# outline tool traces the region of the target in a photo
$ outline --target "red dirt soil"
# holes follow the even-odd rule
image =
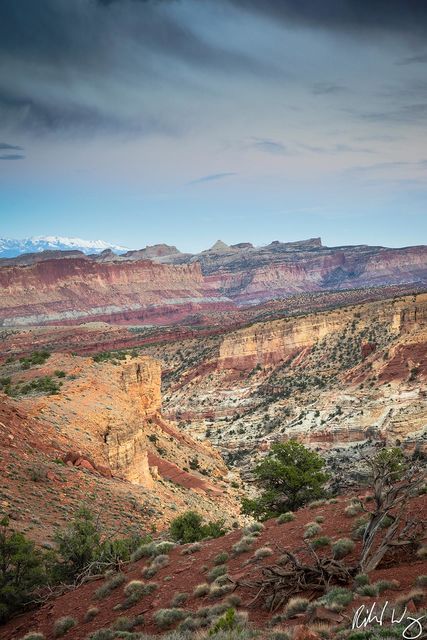
[[[55,621],[60,617],[70,615],[78,621],[78,625],[67,633],[67,640],[81,640],[97,629],[109,627],[120,614],[131,617],[144,613],[145,623],[134,630],[149,633],[160,633],[152,618],[156,610],[170,607],[173,595],[184,592],[190,594],[184,610],[194,611],[198,608],[219,603],[208,596],[196,598],[191,595],[195,586],[207,581],[207,573],[213,568],[215,555],[225,550],[231,555],[227,564],[229,576],[238,580],[259,577],[262,566],[274,563],[284,549],[303,550],[303,527],[321,514],[324,518],[320,535],[329,535],[333,541],[349,535],[356,519],[344,515],[346,500],[341,499],[335,504],[330,503],[314,508],[306,508],[298,512],[294,521],[280,525],[274,520],[268,521],[250,551],[233,557],[230,547],[242,537],[242,530],[234,531],[222,538],[204,542],[200,551],[190,555],[181,555],[186,546],[178,546],[169,553],[170,563],[147,582],[156,582],[159,588],[153,594],[146,596],[131,608],[124,611],[114,611],[113,607],[124,601],[123,585],[101,600],[94,599],[94,591],[102,584],[101,580],[86,584],[73,591],[47,603],[40,609],[23,615],[11,621],[0,630],[0,640],[18,640],[30,631],[40,631],[50,640],[54,638],[52,628]],[[344,612],[344,622],[349,624],[355,609],[362,604],[377,602],[393,601],[413,588],[417,577],[427,573],[427,561],[418,559],[414,553],[391,560],[370,575],[371,583],[380,579],[397,580],[401,583],[398,591],[387,591],[375,598],[357,597]],[[248,611],[250,622],[257,628],[264,628],[271,615],[259,602],[254,606],[249,605],[255,593],[246,587],[238,586],[235,592],[242,600],[241,609]],[[142,569],[150,563],[146,559],[128,565],[124,570],[126,581],[143,579],[141,575]],[[427,510],[427,496],[421,496],[411,501],[410,511],[425,517]],[[257,561],[253,559],[254,550],[266,546],[272,549],[274,555]],[[84,622],[85,613],[90,606],[100,607],[99,614],[90,622]],[[350,566],[355,560],[361,543],[357,543],[354,552],[345,559]],[[303,616],[289,620],[285,625],[292,626],[306,621]],[[307,598],[317,597],[312,593],[304,593]]]

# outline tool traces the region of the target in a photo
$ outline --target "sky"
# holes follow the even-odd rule
[[[164,242],[186,251],[204,250],[219,238],[228,243],[248,241],[256,245],[321,236],[325,245],[362,244],[398,246],[427,243],[427,2],[421,0],[114,0],[0,0],[0,238],[52,234],[105,240],[133,248]]]

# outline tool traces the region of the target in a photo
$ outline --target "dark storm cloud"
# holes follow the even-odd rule
[[[185,68],[224,74],[275,74],[273,67],[263,64],[251,55],[228,48],[226,43],[216,46],[197,33],[187,21],[178,19],[176,13],[169,10],[171,4],[181,4],[172,0],[45,0],[38,2],[31,0],[1,0],[0,5],[0,56],[5,62],[0,73],[0,121],[6,121],[12,128],[59,131],[65,128],[122,130],[142,133],[175,130],[176,124],[163,120],[155,106],[150,109],[146,104],[151,98],[142,96],[143,92],[150,94],[153,87],[178,85],[179,81],[172,72],[173,65],[181,65]],[[129,113],[132,107],[136,115],[133,120]],[[140,93],[135,103],[136,86]],[[140,123],[140,113],[145,114]]]
[[[193,185],[205,183],[214,181],[218,181],[228,177],[231,177],[237,175],[236,173],[232,172],[224,172],[222,173],[218,173],[206,175],[191,181],[187,184],[192,185]]]
[[[401,0],[373,0],[369,2],[361,0],[268,0],[228,0],[235,6],[258,13],[275,20],[281,20],[286,24],[297,23],[311,27],[356,32],[359,37],[370,32],[389,31],[395,33],[401,33],[411,37],[425,34],[427,30],[427,2],[423,0],[412,0],[408,2]]]

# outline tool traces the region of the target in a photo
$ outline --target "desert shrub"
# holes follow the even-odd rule
[[[99,608],[95,607],[89,607],[89,608],[86,612],[84,618],[84,622],[88,622],[92,620],[97,616],[99,612]]]
[[[405,606],[412,600],[415,605],[421,605],[425,597],[425,591],[422,589],[414,589],[400,597],[396,600],[396,604]]]
[[[102,628],[97,630],[88,636],[87,640],[112,640],[116,637],[116,633],[111,629],[106,628]]]
[[[269,453],[254,471],[257,482],[263,492],[259,498],[252,499],[244,498],[242,502],[242,509],[244,513],[249,514],[261,519],[277,516],[287,511],[297,509],[314,500],[322,497],[324,493],[324,488],[328,475],[323,471],[324,461],[316,452],[311,451],[296,441],[291,440],[285,443],[274,444]]]
[[[176,607],[180,607],[188,600],[189,596],[189,594],[185,592],[181,592],[183,593],[176,593],[172,599],[171,604],[172,608]]]
[[[271,548],[267,547],[261,547],[255,551],[254,556],[255,560],[259,560],[270,556],[274,554]]]
[[[353,551],[355,544],[351,539],[347,538],[342,538],[333,543],[332,548],[332,554],[335,559],[341,559]]]
[[[420,587],[426,587],[427,585],[427,575],[421,575],[417,577],[416,581],[416,585]]]
[[[209,537],[216,538],[220,537],[225,534],[224,525],[224,521],[214,521],[203,524],[203,520],[201,515],[193,511],[189,511],[174,519],[171,524],[170,532],[173,539],[182,543],[189,543],[196,542]]]
[[[357,593],[360,595],[368,597],[373,597],[378,595],[379,593],[377,586],[374,584],[366,584],[359,587],[358,586]]]
[[[337,609],[345,607],[352,602],[353,598],[353,594],[350,590],[343,588],[339,587],[335,587],[328,590],[317,602],[324,605],[329,608]]]
[[[47,350],[36,351],[32,352],[30,356],[20,358],[21,368],[26,369],[30,368],[31,366],[40,365],[44,364],[51,355]]]
[[[228,632],[232,630],[236,627],[237,623],[236,617],[236,613],[234,609],[230,607],[215,623],[212,627],[209,635],[213,635],[219,632]]]
[[[96,589],[94,596],[97,599],[102,599],[106,597],[112,593],[116,589],[123,584],[125,580],[125,576],[121,573],[117,573],[110,578],[105,581],[101,586]]]
[[[141,545],[131,554],[130,558],[131,562],[135,562],[143,558],[152,556],[154,551],[155,545],[152,541],[148,543],[145,543]]]
[[[221,584],[215,582],[211,586],[210,590],[209,595],[212,598],[220,598],[227,594],[233,589],[233,585],[231,583]]]
[[[20,640],[45,640],[45,637],[43,633],[37,632],[31,632],[27,634]]]
[[[233,607],[237,607],[241,605],[242,601],[240,597],[236,594],[232,594],[227,598],[226,603]]]
[[[302,613],[306,611],[309,604],[309,600],[305,598],[301,597],[294,597],[289,600],[284,609],[284,616],[287,618],[291,618],[297,614]]]
[[[229,557],[229,554],[225,551],[223,551],[219,553],[214,557],[213,561],[215,565],[219,565],[223,564],[228,561]]]
[[[253,522],[245,527],[244,529],[244,533],[246,534],[250,534],[257,533],[263,531],[265,527],[262,523],[258,522]]]
[[[286,523],[291,521],[295,520],[295,516],[291,510],[280,515],[277,519],[277,523],[280,524]]]
[[[213,568],[208,574],[208,580],[211,582],[218,578],[218,577],[223,575],[227,573],[227,567],[224,563],[223,565],[218,565]]]
[[[353,517],[357,515],[363,511],[363,508],[360,502],[351,502],[350,504],[345,507],[344,511],[345,515],[349,517]]]
[[[397,590],[400,586],[400,585],[399,581],[395,580],[391,580],[381,579],[383,580],[378,580],[374,585],[377,589],[378,593],[380,593],[380,595],[383,591],[390,590]]]
[[[193,595],[195,597],[202,597],[208,594],[210,590],[210,587],[208,583],[203,583],[198,585],[194,588]]]
[[[93,514],[87,509],[83,507],[77,511],[74,519],[65,531],[56,534],[55,539],[58,546],[58,552],[62,559],[62,563],[57,567],[58,579],[70,580],[75,576],[82,572],[90,563],[95,561],[99,557],[101,549],[100,534]]]
[[[306,524],[305,527],[304,533],[303,535],[304,539],[311,538],[312,538],[317,534],[320,532],[321,528],[317,523],[313,522]]]
[[[368,525],[368,521],[366,516],[357,519],[353,528],[352,532],[352,536],[355,540],[359,540],[363,538],[365,532]]]
[[[168,554],[171,550],[175,548],[175,544],[172,542],[168,541],[164,541],[154,545],[153,548],[152,555],[156,557],[157,556]]]
[[[30,599],[32,591],[46,582],[45,571],[45,563],[43,555],[36,549],[34,543],[26,538],[24,534],[10,531],[8,518],[2,518],[0,522],[0,623],[6,621],[9,617],[23,608]]]
[[[356,586],[360,587],[366,585],[370,583],[370,579],[368,575],[366,574],[357,574],[354,579]]]
[[[119,616],[114,622],[111,628],[117,631],[130,631],[135,628],[135,627],[144,623],[144,619],[142,615],[139,615],[135,617]]]
[[[255,540],[256,539],[249,536],[245,536],[242,538],[232,546],[232,551],[234,555],[239,555],[239,554],[247,552],[251,550],[251,546],[254,542]]]
[[[182,620],[188,615],[184,610],[177,608],[164,608],[166,609],[161,609],[155,612],[154,617],[155,624],[161,629],[165,629]]]
[[[55,621],[53,628],[53,634],[56,639],[63,636],[71,629],[76,626],[77,622],[73,617],[69,616],[64,616]]]
[[[310,509],[313,509],[323,505],[327,503],[326,499],[318,499],[320,500],[315,500],[311,501],[308,505]]]
[[[322,524],[323,523],[325,518],[323,517],[325,516],[319,515],[315,517],[315,522],[319,524]]]
[[[311,541],[311,547],[315,549],[325,547],[330,545],[331,543],[331,539],[327,536],[319,536],[321,537],[315,539]]]
[[[189,545],[181,551],[182,555],[189,555],[200,551],[202,548],[201,544],[199,542],[195,542],[190,544]]]

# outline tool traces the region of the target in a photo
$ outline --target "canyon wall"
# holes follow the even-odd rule
[[[204,315],[256,304],[301,292],[312,292],[405,284],[419,287],[427,285],[427,246],[396,249],[362,246],[329,248],[321,245],[319,239],[302,243],[272,243],[265,247],[255,248],[245,242],[230,247],[218,242],[212,249],[196,255],[157,251],[130,252],[124,256],[104,255],[93,257],[70,255],[66,257],[49,256],[25,263],[22,258],[0,262],[0,325],[11,326],[50,324],[76,324],[95,319],[119,323],[169,324]]]
[[[313,345],[320,340],[341,330],[353,319],[355,308],[351,307],[332,311],[311,314],[304,316],[257,323],[226,335],[222,341],[219,348],[218,369],[250,370],[257,365],[277,364],[304,349]],[[384,301],[371,304],[366,322],[378,322],[387,326],[396,334],[427,324],[427,295],[418,295],[415,299],[410,297],[398,300]]]

